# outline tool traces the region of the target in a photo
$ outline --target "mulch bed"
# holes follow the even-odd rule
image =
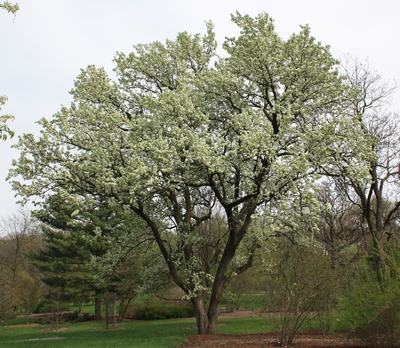
[[[277,333],[272,332],[263,333],[230,335],[224,334],[202,335],[188,335],[184,337],[188,342],[179,346],[179,348],[192,348],[196,347],[209,348],[219,347],[220,348],[226,347],[259,348],[279,347],[277,339]],[[293,344],[293,347],[298,348],[316,347],[333,348],[365,348],[362,342],[348,338],[345,334],[339,334],[323,335],[322,332],[316,331],[309,331],[305,330],[299,332]]]

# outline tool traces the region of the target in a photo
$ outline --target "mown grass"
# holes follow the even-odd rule
[[[196,334],[195,319],[170,319],[155,321],[126,321],[115,329],[104,330],[104,322],[89,322],[59,325],[67,330],[62,331],[42,331],[49,326],[14,327],[8,326],[0,327],[0,347],[44,347],[48,348],[69,347],[79,348],[94,347],[101,348],[110,347],[161,348],[174,347],[185,342],[184,335]],[[220,319],[217,332],[223,334],[242,334],[272,331],[273,326],[270,318],[252,317],[244,318]],[[304,329],[318,329],[319,325],[317,320],[313,320]],[[8,324],[23,324],[25,320],[20,320]],[[55,341],[48,338],[62,337]]]
[[[192,334],[196,332],[195,328],[189,329],[182,328],[183,326],[194,325],[194,320],[184,319],[177,320],[149,321],[128,321],[114,329],[104,330],[104,323],[100,322],[91,322],[71,324],[67,324],[60,326],[67,329],[62,331],[43,331],[47,326],[14,327],[4,326],[0,329],[0,346],[3,347],[67,347],[124,347],[173,347],[184,342],[183,335],[188,334]],[[49,340],[57,337],[63,338],[56,340]]]
[[[127,321],[120,325],[115,329],[104,330],[104,322],[91,322],[61,325],[60,327],[67,329],[62,331],[42,331],[49,327],[43,326],[18,327],[4,326],[0,329],[0,347],[49,347],[53,348],[62,347],[95,347],[99,348],[110,347],[140,347],[153,348],[174,347],[185,342],[184,335],[196,334],[195,319],[169,319],[171,320],[149,321]],[[219,321],[218,333],[231,334],[242,333],[250,333],[268,331],[265,321],[261,318],[257,317],[247,318],[224,319]],[[63,339],[51,340],[49,339],[58,337]]]
[[[20,318],[15,318],[0,320],[0,327],[5,326],[20,325],[29,324],[33,324],[37,322],[37,319],[33,318],[27,318],[29,319],[18,317]]]
[[[249,309],[251,310],[265,308],[266,304],[265,305],[266,299],[265,294],[259,293],[261,294],[247,294],[241,297],[240,302],[240,308],[243,309]]]

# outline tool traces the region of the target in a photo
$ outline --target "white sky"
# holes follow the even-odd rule
[[[368,57],[370,67],[378,72],[386,79],[400,81],[400,48],[399,44],[400,24],[400,0],[337,0],[333,1],[321,0],[153,0],[19,0],[20,9],[15,19],[5,11],[0,11],[0,94],[6,94],[9,99],[0,114],[13,114],[17,119],[9,126],[19,135],[26,133],[37,133],[39,129],[35,122],[43,117],[49,118],[64,105],[69,105],[71,99],[68,93],[81,69],[91,64],[104,67],[110,71],[113,67],[112,59],[116,51],[129,52],[133,44],[174,39],[178,32],[205,33],[204,21],[212,19],[220,46],[225,36],[235,36],[237,32],[234,24],[230,23],[230,14],[236,11],[254,16],[263,11],[275,19],[276,29],[280,37],[287,38],[292,32],[297,32],[300,24],[310,24],[313,36],[324,44],[329,45],[335,57],[340,58],[347,54],[363,59]],[[16,212],[18,207],[9,183],[5,181],[12,159],[18,158],[18,152],[10,147],[16,142],[15,138],[0,144],[0,217],[6,217]],[[397,92],[393,104],[393,111],[397,112],[400,108],[400,93]]]

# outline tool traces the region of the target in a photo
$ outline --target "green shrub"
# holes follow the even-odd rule
[[[400,347],[400,284],[398,278],[383,274],[379,280],[375,272],[371,270],[364,264],[358,271],[351,287],[347,294],[345,301],[346,308],[345,317],[355,336],[362,339],[367,343],[369,347],[390,348]]]
[[[161,305],[146,305],[148,306],[143,306],[137,309],[134,315],[135,319],[142,320],[158,320],[176,318],[184,318],[192,316],[192,311],[193,312],[191,308],[187,306]]]
[[[79,322],[81,322],[93,320],[95,319],[95,315],[91,313],[85,312],[86,313],[82,313],[79,317]]]
[[[37,322],[42,325],[50,325],[54,324],[55,320],[57,319],[58,323],[74,323],[87,321],[92,320],[94,320],[94,315],[89,313],[84,313],[81,315],[76,311],[74,312],[69,312],[60,314],[59,313],[57,318],[56,318],[57,314],[50,316],[42,318],[39,318]]]
[[[58,304],[54,301],[47,299],[45,299],[40,302],[33,311],[33,313],[51,313],[58,310],[63,311],[68,310],[68,305],[63,303],[59,304]]]
[[[33,313],[47,313],[52,312],[55,308],[54,304],[52,303],[48,300],[42,300],[36,307],[33,311]]]

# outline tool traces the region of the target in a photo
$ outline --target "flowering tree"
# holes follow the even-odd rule
[[[13,137],[14,133],[8,126],[6,123],[8,122],[6,121],[13,120],[15,116],[9,115],[3,115],[1,116],[0,117],[0,138],[1,140],[5,140],[9,137],[7,136]],[[5,104],[7,97],[3,95],[0,95],[0,111],[2,110],[1,106]]]
[[[19,6],[18,3],[13,4],[8,1],[6,1],[0,4],[0,8],[4,9],[5,10],[10,13],[13,13],[15,15],[18,10],[19,10]]]
[[[7,126],[6,122],[9,120],[13,120],[14,118],[13,116],[9,115],[0,115],[0,138],[1,140],[5,140],[9,137],[8,136],[12,137],[15,133]],[[17,4],[11,4],[10,2],[6,1],[2,3],[0,3],[0,9],[5,9],[7,12],[12,13],[15,15],[16,13],[19,9],[19,5]],[[0,112],[1,110],[1,106],[4,105],[8,98],[4,95],[0,95]]]
[[[226,40],[224,46],[228,57],[220,58],[215,55],[216,45],[212,25],[208,23],[206,36],[182,33],[173,41],[136,45],[130,54],[117,53],[115,58],[118,81],[111,81],[104,70],[90,66],[79,75],[72,93],[74,100],[70,108],[64,107],[51,120],[41,119],[42,133],[39,139],[30,134],[23,135],[18,146],[22,153],[11,172],[10,177],[20,176],[26,181],[14,180],[13,187],[23,197],[45,197],[55,194],[78,196],[89,204],[100,197],[103,201],[137,215],[147,223],[168,267],[172,279],[186,294],[194,306],[199,333],[214,333],[225,283],[232,272],[238,274],[251,266],[258,243],[253,241],[252,224],[256,215],[277,212],[275,207],[299,187],[308,188],[317,167],[331,166],[343,158],[347,158],[349,170],[360,173],[359,165],[367,150],[356,119],[349,116],[348,95],[351,91],[335,69],[337,62],[331,55],[328,48],[315,41],[307,26],[285,41],[276,34],[272,19],[265,12],[254,18],[237,14],[231,18],[241,29],[240,36]],[[201,233],[205,225],[212,226],[217,216],[225,225],[215,233],[224,238],[211,239]],[[248,252],[238,260],[235,256],[239,247]],[[203,258],[205,247],[218,251]]]

